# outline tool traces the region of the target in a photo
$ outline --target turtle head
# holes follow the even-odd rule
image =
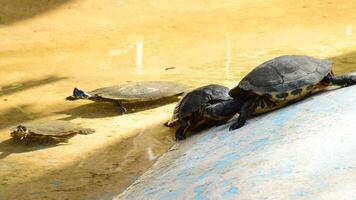
[[[29,131],[28,130],[27,127],[26,127],[22,125],[18,125],[16,128],[16,131],[23,132],[25,133]]]
[[[21,140],[25,139],[27,136],[31,134],[29,130],[27,129],[28,128],[22,125],[19,125],[15,128],[14,128],[10,135],[15,138],[17,138]]]
[[[223,101],[207,106],[204,108],[203,109],[203,116],[209,119],[211,119],[217,121],[226,121],[233,117],[234,115],[240,111],[241,106],[240,102],[235,99],[229,99],[231,100],[227,100]]]
[[[91,95],[78,88],[74,88],[73,93],[73,95],[71,96],[69,96],[65,99],[70,100],[74,101],[73,100],[83,99],[87,99],[91,97]]]

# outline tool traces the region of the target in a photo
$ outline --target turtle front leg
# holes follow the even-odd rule
[[[356,72],[352,72],[354,73],[351,73],[339,76],[335,76],[331,75],[326,78],[326,80],[331,82],[334,85],[343,86],[343,87],[355,85],[356,83]]]
[[[229,131],[235,130],[244,126],[248,118],[249,117],[253,114],[257,106],[257,102],[256,100],[252,100],[244,103],[241,107],[241,109],[239,113],[239,117],[237,118],[236,122],[231,125],[229,129]]]
[[[230,99],[232,100],[227,100],[210,105],[201,108],[202,115],[206,118],[209,119],[213,120],[217,122],[217,124],[223,123],[227,121],[235,115],[239,111],[240,107],[240,103],[239,101],[235,99]]]
[[[186,137],[186,133],[191,124],[190,120],[186,121],[182,121],[180,127],[177,129],[175,134],[176,140],[184,140]]]
[[[123,114],[127,112],[127,110],[123,105],[121,102],[115,102],[118,108],[118,112],[121,114]]]
[[[173,125],[169,122],[171,121],[168,121],[164,123],[164,126],[168,127],[172,127]]]

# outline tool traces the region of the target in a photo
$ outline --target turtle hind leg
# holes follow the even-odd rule
[[[122,106],[118,106],[118,112],[121,114],[123,114],[127,112],[127,109],[126,108]]]
[[[182,121],[180,127],[177,129],[175,134],[176,140],[182,140],[186,139],[186,133],[188,130],[191,124],[192,123],[188,120],[189,121]]]
[[[252,99],[247,101],[241,106],[241,109],[239,113],[239,115],[236,121],[231,125],[229,129],[230,131],[235,130],[244,126],[248,118],[249,117],[253,114],[258,104],[258,101],[254,100],[256,99]]]
[[[327,77],[326,76],[326,80],[330,82],[334,85],[343,86],[343,87],[355,85],[356,83],[356,72],[352,72],[354,73],[351,73],[339,76],[335,76],[331,75]]]
[[[121,102],[115,102],[115,103],[117,106],[118,107],[117,110],[120,115],[124,114],[128,111],[127,110]]]

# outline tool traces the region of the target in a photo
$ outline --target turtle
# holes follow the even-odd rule
[[[125,107],[125,105],[138,103],[151,102],[158,100],[167,98],[176,99],[185,92],[187,87],[185,85],[177,83],[170,81],[143,81],[139,82],[134,82],[120,85],[116,85],[102,88],[99,88],[89,92],[85,92],[78,88],[74,88],[73,95],[66,98],[68,100],[87,99],[95,101],[101,101],[112,102],[118,105],[118,109],[120,113],[124,113],[128,110]]]
[[[87,128],[83,128],[76,124],[63,120],[36,120],[31,122],[20,124],[15,127],[10,134],[15,140],[20,141],[26,143],[34,142],[55,143],[68,142],[68,140],[78,134],[82,134],[85,135],[90,134],[95,132],[94,129]]]
[[[210,120],[209,118],[202,115],[205,107],[212,105],[218,102],[226,101],[232,99],[228,93],[230,89],[224,86],[216,84],[211,84],[205,86],[199,87],[191,91],[186,93],[183,97],[177,104],[174,109],[172,119],[164,124],[166,125],[164,126],[176,128],[175,136],[176,140],[182,140],[186,138],[186,133],[194,129],[203,125],[209,126],[212,125],[217,125],[218,123],[222,123],[227,120],[228,117],[222,118]]]
[[[335,76],[332,71],[332,65],[331,61],[324,59],[320,59],[304,55],[284,55],[274,58],[263,63],[258,66],[245,76],[238,84],[238,85],[230,90],[229,94],[233,99],[221,102],[205,107],[204,111],[204,115],[213,119],[217,119],[225,115],[230,115],[237,112],[239,115],[229,128],[230,132],[245,125],[247,119],[251,116],[271,111],[305,98],[326,88],[333,85],[342,87],[349,86],[356,84],[356,74],[355,72],[339,76]]]

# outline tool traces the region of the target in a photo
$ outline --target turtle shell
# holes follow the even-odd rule
[[[186,86],[174,82],[168,81],[145,81],[141,82],[137,82],[120,85],[102,88],[97,89],[87,93],[97,98],[101,98],[111,100],[115,100],[125,102],[133,103],[137,102],[157,100],[163,98],[171,97],[182,94],[186,90]]]
[[[331,62],[327,60],[317,59],[309,56],[293,55],[285,55],[269,60],[258,66],[243,78],[238,85],[238,86],[232,89],[229,94],[234,97],[237,96],[240,89],[253,92],[260,95],[264,94],[279,93],[286,93],[305,87],[319,83],[327,74],[331,72]]]
[[[76,124],[72,123],[68,121],[60,120],[51,120],[47,121],[43,120],[38,120],[30,122],[21,124],[14,128],[11,134],[12,137],[19,140],[36,139],[42,140],[54,139],[58,139],[62,138],[67,139],[76,135],[77,134],[89,134],[95,132],[93,129],[83,128]]]
[[[183,119],[183,118],[191,116],[191,114],[195,112],[199,109],[201,105],[205,104],[205,103],[222,101],[231,99],[231,98],[228,93],[230,89],[224,86],[215,84],[210,84],[212,85],[209,85],[197,88],[189,92],[179,101],[174,110],[172,121],[179,119]]]

